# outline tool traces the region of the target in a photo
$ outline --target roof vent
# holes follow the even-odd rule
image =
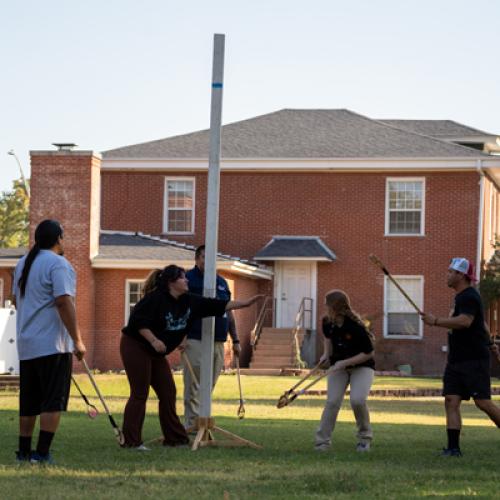
[[[52,143],[53,146],[57,147],[59,151],[72,151],[77,145],[78,144],[70,143]]]

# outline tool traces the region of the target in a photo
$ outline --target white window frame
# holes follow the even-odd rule
[[[4,306],[4,279],[2,278],[0,278],[0,308],[3,308]]]
[[[196,181],[195,177],[180,177],[173,176],[169,177],[165,177],[164,188],[163,218],[163,233],[167,234],[184,235],[190,235],[194,234],[195,230],[195,209]],[[193,205],[191,211],[192,211],[191,226],[192,230],[188,232],[170,231],[168,227],[168,181],[188,181],[192,182],[193,186]],[[185,208],[178,210],[186,210]],[[177,210],[175,209],[169,209],[172,210]]]
[[[385,232],[384,236],[391,237],[420,237],[425,235],[425,209],[426,187],[426,181],[425,177],[388,177],[386,180],[385,203]],[[390,212],[389,205],[390,201],[389,192],[389,186],[391,182],[422,182],[422,195],[421,222],[421,228],[420,233],[389,233],[390,225],[390,218],[389,216]]]
[[[423,340],[423,322],[419,320],[419,330],[417,335],[388,335],[388,313],[389,315],[388,306],[388,289],[390,281],[387,276],[384,276],[384,310],[383,333],[384,339],[396,339]],[[405,279],[417,279],[421,281],[420,296],[416,302],[417,306],[419,306],[421,310],[423,310],[424,292],[424,277],[421,275],[400,275],[392,277],[397,281]],[[394,287],[396,286],[391,283]]]
[[[125,307],[124,316],[125,320],[124,324],[127,324],[128,322],[130,311],[130,284],[137,283],[145,283],[146,279],[126,279],[125,282]]]

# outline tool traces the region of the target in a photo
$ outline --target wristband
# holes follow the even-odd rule
[[[240,344],[240,343],[239,339],[232,339],[232,343],[235,344]]]

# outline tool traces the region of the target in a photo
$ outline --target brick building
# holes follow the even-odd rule
[[[244,346],[244,363],[256,362],[266,345],[278,355],[271,358],[273,364],[291,365],[287,329],[293,328],[300,303],[305,304],[302,356],[312,361],[320,352],[318,330],[325,292],[335,287],[346,290],[358,312],[371,318],[376,339],[377,365],[382,370],[409,363],[417,374],[440,373],[445,357],[446,333],[441,329],[424,326],[407,302],[367,258],[372,252],[380,257],[420,307],[444,316],[449,309],[453,294],[446,288],[445,275],[450,256],[464,256],[483,266],[492,258],[498,226],[498,194],[500,183],[500,161],[497,137],[451,121],[373,120],[346,110],[284,110],[223,126],[220,197],[219,270],[228,279],[236,297],[244,297],[257,292],[267,293],[269,314],[263,320],[267,326],[256,349],[252,350],[250,334],[260,310],[237,311],[237,321]],[[62,221],[66,232],[67,255],[78,272],[78,316],[93,364],[102,369],[121,368],[118,351],[119,332],[149,270],[173,262],[189,267],[193,264],[193,247],[204,242],[209,133],[204,131],[106,151],[101,155],[86,151],[32,151],[31,231],[42,218],[53,217]],[[10,289],[11,270],[21,252],[0,252],[0,279],[4,292]],[[490,315],[492,331],[498,330],[495,310]]]

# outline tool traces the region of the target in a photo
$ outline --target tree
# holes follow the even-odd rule
[[[5,191],[0,194],[0,247],[5,248],[11,248],[27,246],[29,241],[29,200],[26,187],[22,180],[14,180],[12,191]]]

